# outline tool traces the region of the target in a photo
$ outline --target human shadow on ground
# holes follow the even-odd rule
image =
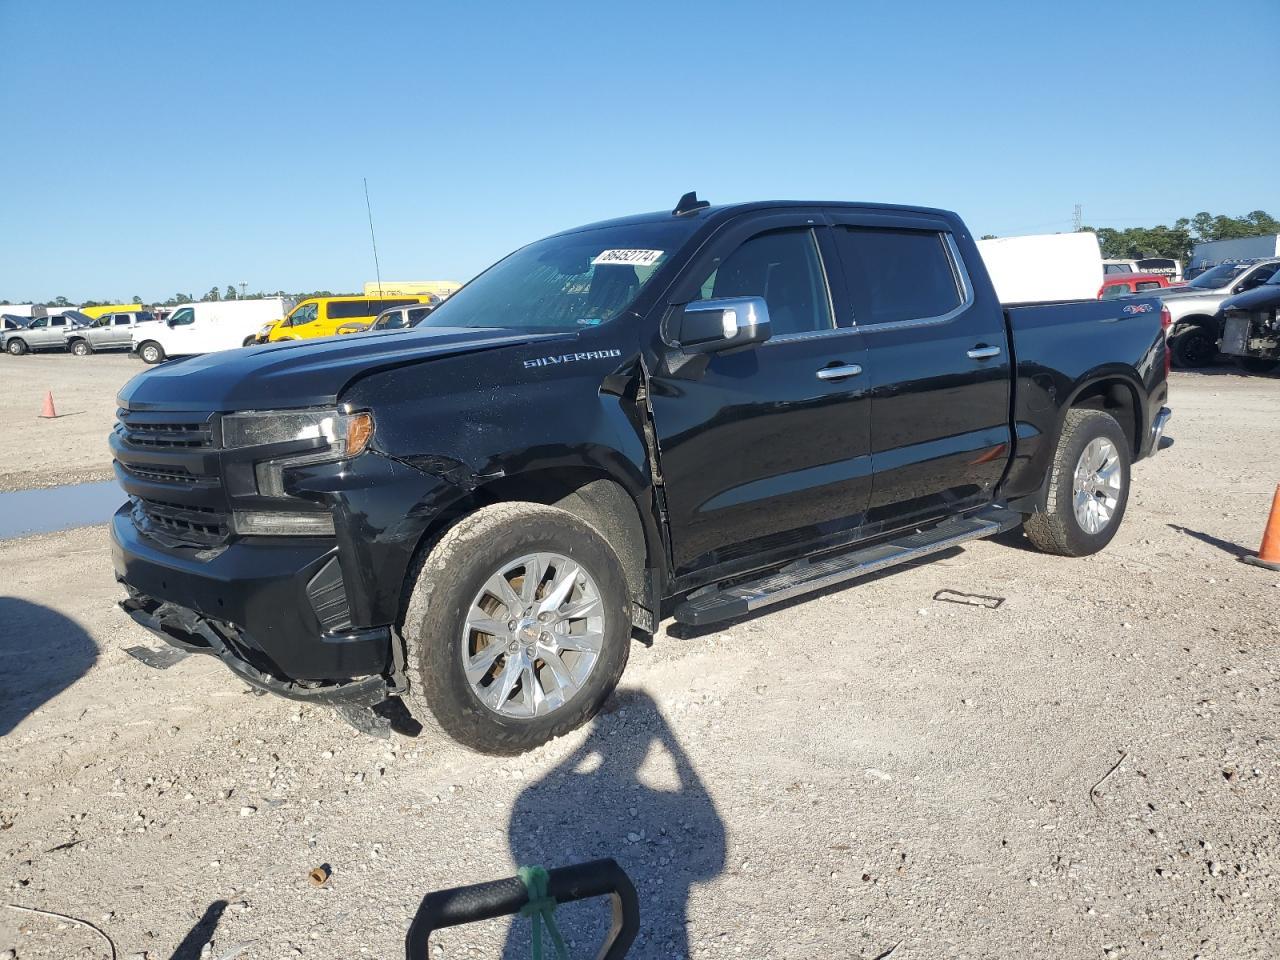
[[[72,620],[44,606],[13,597],[0,596],[0,736],[7,735],[27,716],[74,683],[87,672],[97,659],[97,647],[87,632]]]
[[[1169,528],[1221,550],[1236,558],[1242,557],[1253,553],[1249,549],[1206,533],[1194,530],[1175,524],[1167,524]]]
[[[195,923],[175,949],[169,960],[200,960],[202,948],[211,942],[219,922],[228,905],[227,900],[218,900],[209,904],[201,918]]]
[[[639,894],[641,929],[630,954],[636,956],[688,956],[687,911],[691,889],[720,875],[726,860],[725,827],[709,794],[658,707],[648,695],[635,689],[618,692],[611,714],[597,719],[589,737],[579,748],[516,798],[508,830],[512,854],[517,865],[564,866],[612,856],[631,878]],[[563,904],[555,913],[572,955],[593,956],[607,934],[610,913],[605,899]],[[512,960],[530,956],[530,921],[518,919],[512,922],[503,956]]]

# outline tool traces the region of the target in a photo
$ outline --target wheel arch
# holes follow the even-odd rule
[[[1057,431],[1060,436],[1068,412],[1074,408],[1095,409],[1112,415],[1120,425],[1129,443],[1131,454],[1134,460],[1141,456],[1141,446],[1144,435],[1145,412],[1141,398],[1143,392],[1130,380],[1120,374],[1100,374],[1078,385],[1073,391],[1059,413]]]
[[[401,609],[405,609],[420,562],[444,534],[463,518],[488,505],[507,502],[531,502],[566,510],[592,526],[610,544],[623,568],[632,598],[653,611],[659,586],[653,583],[655,569],[665,569],[663,541],[651,512],[642,506],[640,485],[596,464],[526,469],[483,480],[449,503],[423,531],[406,576]]]

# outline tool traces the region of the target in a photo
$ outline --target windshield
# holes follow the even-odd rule
[[[1228,285],[1231,281],[1249,268],[1251,264],[1229,263],[1224,263],[1210,269],[1189,282],[1189,286],[1205,289],[1217,289]]]
[[[669,260],[697,228],[698,220],[671,220],[586,230],[541,240],[518,250],[470,282],[433,311],[417,327],[501,327],[548,330],[575,330],[607,323],[623,313],[662,264]]]

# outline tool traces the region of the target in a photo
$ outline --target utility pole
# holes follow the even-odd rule
[[[248,282],[242,281],[239,284],[241,295],[240,299],[244,300],[247,283]]]
[[[1079,232],[1081,229],[1083,224],[1082,219],[1082,206],[1079,202],[1074,205],[1073,218],[1073,228],[1074,232]]]

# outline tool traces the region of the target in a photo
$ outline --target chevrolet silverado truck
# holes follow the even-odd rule
[[[114,563],[128,613],[168,643],[217,657],[253,687],[301,700],[331,703],[372,730],[406,712],[481,752],[519,753],[579,726],[597,711],[620,679],[633,637],[643,641],[666,618],[701,628],[1020,526],[1034,548],[1067,557],[1095,553],[1114,537],[1126,510],[1133,463],[1159,450],[1168,418],[1165,318],[1156,299],[999,304],[970,232],[956,214],[936,209],[852,203],[761,202],[712,207],[688,194],[673,211],[619,219],[567,231],[520,248],[476,278],[410,331],[282,344],[160,365],[125,385],[111,442],[117,477],[129,498],[112,519]]]

